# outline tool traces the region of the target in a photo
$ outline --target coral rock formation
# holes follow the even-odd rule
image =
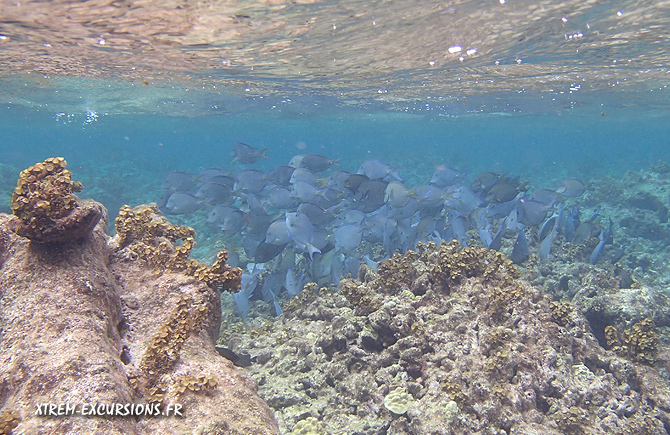
[[[454,243],[420,245],[415,252],[395,256],[380,265],[377,274],[363,267],[358,280],[342,280],[340,292],[304,290],[271,325],[259,325],[258,333],[224,331],[220,342],[237,352],[250,354],[254,363],[246,369],[259,381],[259,393],[274,409],[284,432],[296,430],[309,415],[319,420],[328,434],[513,434],[638,434],[666,435],[670,422],[670,389],[661,371],[622,357],[600,346],[582,315],[568,305],[554,304],[535,288],[518,279],[519,273],[507,259],[490,250],[464,248]],[[403,392],[407,395],[395,411],[387,409],[394,399]]]
[[[189,258],[190,252],[195,246],[195,231],[191,227],[173,225],[162,215],[155,203],[131,208],[127,205],[122,207],[116,219],[117,234],[115,241],[119,249],[123,249],[124,254],[131,258],[138,258],[161,270],[182,271],[189,275],[195,276],[199,280],[216,289],[233,292],[239,290],[242,270],[238,268],[231,268],[226,264],[228,251],[224,250],[218,253],[215,263],[210,267]],[[181,246],[175,246],[178,239],[182,240]]]
[[[82,190],[83,184],[71,180],[71,172],[65,169],[67,164],[65,159],[59,157],[48,159],[21,172],[17,185],[12,196],[11,208],[15,216],[10,224],[10,228],[19,235],[40,243],[63,242],[82,238],[89,234],[104,214],[103,207],[94,201],[80,200],[72,193]]]
[[[233,289],[237,284],[230,274],[222,280],[203,280],[187,272],[188,268],[158,272],[156,267],[131,256],[106,234],[106,219],[101,219],[86,238],[65,243],[35,243],[7,229],[12,217],[0,213],[0,332],[0,425],[7,433],[22,434],[48,433],[53,434],[88,433],[121,434],[240,434],[267,435],[279,433],[273,414],[257,395],[255,382],[218,354],[214,347],[221,316],[219,294],[211,287],[228,281]],[[95,404],[119,405],[154,404],[163,412],[170,406],[181,405],[182,415],[83,417],[83,406]],[[39,411],[41,404],[74,405],[75,415],[44,417]],[[163,244],[167,252],[180,252],[171,238],[155,236],[161,240],[141,239],[152,247]],[[142,231],[138,226],[136,234],[125,233],[126,246],[133,246]],[[210,273],[231,272],[227,265],[220,264]]]

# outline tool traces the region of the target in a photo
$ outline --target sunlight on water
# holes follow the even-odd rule
[[[171,434],[187,423],[190,432],[280,433],[237,429],[237,410],[228,409],[230,396],[265,400],[282,433],[365,434],[667,434],[670,420],[670,297],[670,0],[86,0],[0,0],[0,393],[0,421],[22,417],[17,433],[49,432],[48,426],[79,433],[78,424],[114,433],[145,432],[157,421]],[[185,398],[185,419],[40,418],[30,401],[76,397],[77,387],[92,401],[107,392],[134,403]],[[113,235],[118,211],[150,202],[172,223],[194,229],[169,229],[153,215],[120,239],[77,232],[77,242],[42,246],[43,236],[81,223],[74,199],[50,196],[77,186],[77,196],[102,203],[109,213],[108,234]],[[196,242],[191,258],[220,265],[226,248],[228,265],[241,267],[241,291],[220,294],[179,273],[188,269],[201,279],[213,272],[183,258]],[[257,382],[241,381],[204,363],[231,360]],[[153,339],[151,312],[176,316]],[[223,394],[226,384],[253,384],[253,392]],[[183,380],[207,375],[209,391]],[[221,325],[217,353],[208,338]],[[38,238],[29,243],[16,228],[27,228]],[[139,288],[156,299],[141,303]],[[89,324],[93,335],[74,334]],[[180,346],[162,347],[172,337]],[[51,380],[64,375],[64,388]]]
[[[596,1],[515,1],[391,2],[354,0],[335,2],[181,2],[172,0],[156,2],[34,2],[1,1],[3,13],[0,42],[4,100],[21,105],[36,106],[47,101],[65,106],[77,98],[96,101],[99,112],[126,113],[216,114],[279,107],[289,98],[300,100],[306,109],[332,104],[386,110],[415,110],[415,102],[427,100],[447,105],[466,97],[488,95],[524,101],[524,95],[542,107],[547,100],[550,110],[595,103],[599,92],[621,95],[619,104],[633,104],[625,96],[639,91],[647,94],[651,105],[660,106],[667,99],[668,28],[665,24],[670,18],[666,1],[622,1],[603,4]],[[466,111],[514,111],[514,107],[478,105]],[[129,92],[134,94],[133,102],[119,96]]]

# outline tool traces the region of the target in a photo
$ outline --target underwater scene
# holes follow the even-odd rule
[[[670,1],[361,1],[30,1],[0,2],[0,434],[395,434],[635,434],[670,435]]]

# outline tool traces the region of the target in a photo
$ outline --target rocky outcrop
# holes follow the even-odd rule
[[[319,433],[338,433],[427,435],[464,434],[643,434],[667,435],[670,424],[670,387],[663,374],[668,363],[668,355],[657,355],[658,370],[646,363],[634,361],[602,347],[583,316],[569,303],[558,304],[519,278],[519,271],[502,254],[484,249],[460,248],[457,241],[439,246],[428,244],[379,264],[378,274],[363,266],[358,280],[342,280],[339,292],[309,287],[284,307],[284,316],[241,333],[234,328],[224,331],[220,343],[239,353],[249,354],[254,363],[246,369],[260,382],[259,394],[275,409],[282,429],[298,434],[305,425],[319,424]]]
[[[0,433],[31,434],[39,433],[60,434],[82,433],[97,434],[279,434],[272,412],[257,395],[255,382],[218,354],[214,347],[221,316],[217,284],[234,291],[237,272],[225,265],[225,252],[212,268],[190,262],[178,267],[164,268],[129,253],[130,239],[122,246],[107,235],[106,209],[96,202],[91,209],[102,211],[94,227],[58,225],[62,218],[70,219],[81,204],[68,188],[63,190],[74,212],[55,216],[51,222],[47,212],[39,224],[30,218],[30,211],[48,209],[24,183],[21,188],[27,199],[13,210],[24,210],[22,217],[0,214]],[[173,240],[162,236],[157,242],[146,236],[142,242],[155,247],[168,258],[183,259],[187,256]],[[41,228],[50,228],[49,221],[59,228],[57,239],[26,238],[21,228],[30,228],[31,236]],[[163,229],[169,224],[157,215],[149,219]],[[62,177],[65,161],[44,162],[59,169]],[[57,195],[48,199],[50,205],[60,201]],[[34,169],[26,174],[26,180],[38,173]],[[70,187],[69,175],[60,185]],[[85,416],[93,410],[99,415]]]

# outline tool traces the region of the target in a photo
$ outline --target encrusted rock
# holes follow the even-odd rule
[[[555,303],[525,282],[518,280],[518,269],[497,253],[483,249],[462,249],[454,243],[420,245],[416,251],[381,264],[378,276],[368,282],[342,280],[339,292],[304,291],[285,306],[284,314],[270,324],[247,320],[251,331],[234,328],[223,332],[220,342],[238,352],[250,354],[253,362],[247,369],[259,382],[260,397],[273,397],[278,390],[293,400],[274,408],[281,428],[287,433],[307,415],[319,418],[326,434],[352,433],[371,434],[387,433],[421,435],[518,433],[531,434],[644,434],[665,435],[670,416],[670,388],[663,375],[669,361],[659,353],[655,368],[603,348],[592,333],[583,315],[569,304]],[[649,328],[641,327],[627,335],[629,342],[649,346]],[[392,400],[403,396],[407,402]]]
[[[385,397],[383,403],[386,408],[390,411],[397,415],[401,415],[406,413],[413,402],[412,396],[403,388],[397,387],[396,389],[390,392]]]
[[[90,233],[103,216],[104,208],[98,203],[88,200],[80,200],[73,194],[83,189],[83,184],[71,180],[71,172],[65,169],[67,165],[65,159],[59,157],[48,159],[21,172],[17,185],[12,196],[11,208],[15,216],[8,226],[18,235],[40,243],[49,243],[66,242],[81,239]]]
[[[67,194],[72,188],[62,160],[56,159],[34,167],[23,174],[16,196],[15,217],[0,213],[0,320],[0,427],[1,433],[26,434],[46,433],[55,434],[88,433],[121,434],[197,434],[230,433],[272,435],[279,433],[273,414],[257,395],[255,381],[239,371],[213,348],[221,320],[220,295],[212,287],[235,288],[235,275],[225,263],[225,253],[212,268],[191,267],[186,261],[181,268],[157,270],[156,265],[146,261],[129,261],[127,248],[139,237],[149,247],[159,246],[180,261],[187,252],[168,235],[187,235],[164,220],[147,228],[163,232],[149,237],[141,226],[134,227],[137,232],[123,231],[123,246],[111,242],[106,232],[106,218],[99,221],[90,233],[78,243],[35,243],[8,230],[10,221],[35,214],[42,206],[31,201],[42,192],[65,193],[51,198],[64,204],[69,212],[60,214],[48,208],[42,217],[26,221],[29,228],[50,231],[50,222],[58,224],[75,216],[81,203]],[[163,407],[181,405],[182,416],[86,417],[81,414],[84,404],[128,405],[155,404]],[[43,404],[62,405],[75,405],[76,415],[48,417],[38,415],[38,406]],[[97,204],[102,216],[106,216],[105,208]]]
[[[214,264],[210,267],[193,259],[189,259],[190,252],[195,246],[195,231],[191,227],[173,225],[162,215],[156,204],[142,205],[132,208],[126,205],[121,208],[116,220],[117,234],[113,240],[113,244],[120,250],[120,255],[131,260],[141,260],[161,271],[167,270],[184,272],[195,277],[216,290],[235,292],[239,290],[242,272],[240,268],[232,268],[226,264],[228,254],[226,250],[220,251]],[[177,247],[177,241],[181,239],[183,243]]]

